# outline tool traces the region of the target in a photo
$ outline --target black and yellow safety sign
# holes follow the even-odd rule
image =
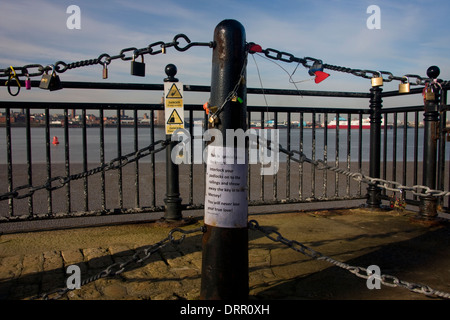
[[[166,96],[167,99],[181,99],[183,98],[180,92],[180,91],[177,86],[176,83],[172,83],[172,85],[168,91],[167,95]]]
[[[167,119],[167,124],[171,125],[172,124],[183,124],[183,121],[178,113],[176,109],[174,109],[169,117],[168,121]]]
[[[184,117],[183,88],[183,84],[178,82],[165,82],[164,85],[165,116],[165,121],[166,135],[171,135],[175,130],[180,129],[184,129]]]

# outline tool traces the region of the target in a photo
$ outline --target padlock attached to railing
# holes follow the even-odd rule
[[[58,75],[56,73],[55,68],[52,64],[52,67],[51,65],[52,71],[49,75],[47,70],[41,79],[39,87],[42,89],[53,91],[57,90],[62,89],[62,87],[60,79]]]
[[[145,77],[145,66],[143,54],[142,56],[141,54],[142,62],[139,62],[135,61],[136,57],[136,53],[134,53],[133,56],[131,64],[131,75],[143,77]]]
[[[409,93],[410,91],[410,87],[409,78],[405,76],[403,78],[407,79],[405,83],[402,79],[402,81],[399,85],[399,93]]]
[[[383,86],[383,78],[381,72],[376,72],[380,75],[377,77],[375,76],[371,78],[371,81],[372,87],[376,87]]]

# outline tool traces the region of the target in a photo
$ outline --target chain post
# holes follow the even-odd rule
[[[424,90],[424,141],[423,164],[423,185],[433,189],[436,187],[437,154],[437,141],[439,138],[438,128],[439,124],[439,114],[438,107],[440,95],[440,86],[433,82],[431,82]],[[422,220],[434,220],[437,216],[437,198],[433,196],[426,196],[420,198],[418,218]],[[438,67],[433,66],[427,69],[427,75],[432,79],[436,79],[439,75],[440,71]],[[429,87],[433,92],[434,97],[429,97],[426,91]]]
[[[243,300],[248,299],[249,288],[248,267],[248,234],[247,219],[248,215],[247,190],[236,192],[224,191],[217,195],[222,199],[227,199],[234,204],[231,208],[220,202],[209,205],[208,184],[214,168],[231,168],[237,174],[244,172],[239,178],[240,182],[246,186],[248,161],[246,159],[244,164],[235,164],[236,158],[232,164],[211,164],[209,159],[207,165],[207,188],[205,198],[205,232],[203,236],[202,269],[200,299],[205,300],[225,300],[236,299]],[[216,123],[210,112],[209,127],[220,130],[225,141],[227,129],[246,129],[246,87],[245,83],[246,47],[245,30],[239,22],[234,20],[224,20],[216,26],[214,33],[215,46],[213,51],[210,106],[223,106]],[[223,141],[215,142],[212,150],[229,150],[230,146],[223,148],[225,145]],[[228,99],[231,92],[236,92],[241,101],[233,101]],[[211,143],[208,147],[208,159],[210,155]],[[228,212],[215,213],[223,210]],[[233,155],[237,155],[236,148]],[[226,224],[222,218],[227,219]],[[235,207],[234,203],[239,203]]]
[[[182,220],[182,208],[181,204],[182,200],[180,196],[179,185],[179,169],[178,164],[174,163],[171,157],[172,151],[178,142],[171,140],[168,144],[166,150],[166,196],[164,200],[165,206],[165,210],[164,219],[169,222]],[[172,64],[166,65],[165,71],[168,77],[164,79],[164,82],[179,82],[175,77],[177,70],[176,66]],[[169,140],[171,139],[171,135],[166,135],[166,139]]]
[[[380,86],[375,86],[370,89],[370,157],[369,168],[370,176],[374,178],[380,178],[381,143],[381,128],[382,118],[381,114],[382,104],[382,97],[381,99],[382,89]],[[370,183],[367,189],[368,197],[366,203],[369,208],[374,208],[372,209],[380,208],[381,204],[381,189],[376,184]],[[386,124],[386,118],[385,120],[385,126]]]

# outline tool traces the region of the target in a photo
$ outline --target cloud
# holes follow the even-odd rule
[[[438,31],[446,24],[442,21],[449,4],[441,1],[435,5],[442,9],[429,15],[422,14],[429,4],[419,2],[399,3],[378,0],[381,10],[382,30],[370,30],[366,28],[367,8],[371,1],[352,2],[346,1],[316,1],[308,3],[293,1],[234,1],[218,2],[204,1],[188,2],[171,0],[162,2],[156,1],[48,1],[15,0],[0,3],[2,15],[0,22],[0,67],[33,63],[50,64],[60,60],[70,62],[95,58],[104,53],[116,56],[122,48],[133,47],[141,48],[157,41],[171,41],[176,34],[185,33],[193,41],[211,41],[215,26],[223,19],[231,18],[240,21],[246,29],[247,40],[301,57],[307,56],[322,59],[325,63],[353,68],[390,71],[399,76],[408,73],[425,74],[426,68],[433,63],[441,67],[443,77],[450,78],[450,64],[443,53],[449,51],[450,36]],[[146,79],[130,76],[130,61],[114,60],[109,67],[109,82],[135,82],[160,83],[165,76],[164,68],[167,63],[175,63],[179,71],[178,78],[185,83],[209,85],[211,73],[211,49],[201,47],[182,53],[171,47],[166,55],[150,56],[146,54],[147,75]],[[370,89],[370,80],[339,72],[331,72],[331,77],[319,85],[310,81],[297,85],[301,89],[338,91],[342,90],[366,92]],[[283,68],[292,73],[297,64],[279,62],[280,66],[255,56],[264,87],[295,89]],[[59,99],[64,96],[74,100],[116,99],[128,101],[145,101],[145,93],[105,95],[105,91],[95,92],[88,91],[80,95],[78,90],[65,90],[65,94],[59,93],[50,95]],[[101,81],[101,66],[92,66],[71,70],[61,75],[62,79],[68,81]],[[82,30],[70,30],[66,28],[66,7],[75,3],[81,7]],[[248,65],[248,86],[257,87],[261,86],[256,66],[250,57]],[[295,81],[311,79],[304,67],[299,66],[294,76]],[[390,83],[385,85],[385,90],[394,90],[398,83]],[[37,98],[48,99],[49,95],[40,92]],[[281,102],[279,97],[271,97],[272,101]],[[303,104],[308,99],[300,99]]]

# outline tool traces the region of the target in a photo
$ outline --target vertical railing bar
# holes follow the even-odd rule
[[[153,152],[151,155],[151,168],[152,178],[151,182],[152,186],[152,197],[151,201],[152,207],[156,207],[156,186],[155,165],[155,155]],[[155,110],[150,110],[150,143],[153,145],[155,142],[155,128],[154,124],[155,120]]]
[[[11,112],[10,108],[5,108],[6,133],[7,155],[7,172],[8,188],[8,192],[12,192],[13,188],[13,179],[12,156],[12,152],[11,129]],[[9,200],[8,198],[8,213],[11,218],[14,214],[14,199],[10,198]]]
[[[444,110],[442,116],[441,120],[442,126],[441,125],[441,129],[446,131],[442,133],[441,139],[444,141],[441,141],[441,145],[443,145],[442,152],[442,183],[441,190],[449,190],[445,188],[445,181],[444,181],[446,166],[447,168],[446,153],[446,144],[447,140],[446,138],[450,133],[450,132],[447,132],[447,118],[448,112]],[[448,90],[444,90],[441,102],[441,105],[447,105],[448,101]],[[442,205],[442,209],[444,209],[445,203],[444,204],[445,199],[444,197],[441,201]],[[445,212],[449,213],[449,208],[445,208]],[[450,197],[445,197],[447,198],[449,203],[450,203]],[[450,168],[448,168],[449,172],[450,174]]]
[[[135,207],[138,208],[140,207],[140,194],[139,173],[139,158],[135,163]],[[133,111],[134,125],[133,127],[134,131],[134,150],[136,153],[139,149],[138,128],[138,111],[136,107],[135,107]]]
[[[273,198],[275,201],[278,197],[278,174],[274,174],[273,177]],[[277,130],[278,128],[278,112],[274,112],[274,124],[273,129]],[[287,173],[289,162],[289,155],[288,158],[286,160],[286,171]],[[289,148],[290,146],[288,145],[287,147],[289,151],[290,150]],[[288,183],[286,179],[286,184]]]
[[[122,157],[122,147],[121,126],[121,110],[117,108],[117,114],[116,112],[117,118],[117,157],[120,158]],[[118,170],[118,182],[119,204],[119,208],[123,210],[123,183],[122,168],[121,166]],[[119,164],[121,165],[123,160],[119,160]]]
[[[362,149],[363,131],[363,126],[362,122],[363,118],[363,114],[361,113],[359,113],[359,131],[358,150],[358,173],[362,173]],[[360,180],[358,183],[358,187],[359,191],[358,192],[358,196],[361,196],[362,194],[362,184]]]
[[[314,111],[312,114],[312,160],[315,161],[316,159],[316,127],[315,129],[316,123],[316,114]],[[316,169],[314,165],[312,165],[311,168],[311,196],[314,200],[315,196],[316,198],[315,193],[316,171]]]
[[[50,140],[50,123],[49,108],[46,108],[45,111],[44,115],[45,119],[45,128],[46,150],[46,163],[47,177],[47,181],[50,181],[52,176],[51,171],[51,161]],[[54,215],[53,214],[52,201],[52,192],[51,190],[47,190],[47,214],[50,216]]]
[[[27,183],[31,186],[33,182],[32,173],[32,158],[31,137],[31,119],[30,110],[28,107],[25,112],[26,122],[26,142],[27,164]],[[33,203],[33,195],[31,195],[28,199],[28,208],[29,216],[32,217],[33,215],[34,208]]]
[[[260,200],[263,201],[264,199],[264,175],[260,175],[261,186],[260,193]],[[265,126],[264,121],[265,123],[264,112],[261,112],[261,127],[262,131],[264,130]],[[262,162],[261,165],[262,166],[263,166]]]
[[[414,170],[413,184],[417,186],[418,178],[418,147],[419,127],[419,113],[417,110],[415,113],[414,138]],[[419,199],[418,198],[415,194],[413,198],[415,200]]]
[[[327,127],[328,119],[328,113],[324,113],[324,130],[323,128],[324,136],[323,159],[326,164],[328,160],[328,125]],[[327,170],[323,170],[323,198],[327,198],[327,178],[328,174]]]
[[[67,177],[70,176],[70,154],[69,149],[70,151],[69,130],[68,110],[66,107],[64,110],[64,144],[65,166],[65,174]],[[66,214],[70,214],[72,210],[71,207],[71,185],[70,181],[65,185],[66,197]]]
[[[251,199],[251,164],[249,163],[247,170],[247,198],[249,202]],[[251,111],[247,111],[247,128],[250,129],[251,129]],[[248,156],[250,160],[250,154],[251,150],[249,146],[248,151]],[[249,142],[250,144],[250,141]]]
[[[336,125],[335,150],[335,166],[338,167],[339,167],[339,129],[340,123],[339,118],[340,120],[340,114],[338,113],[336,113]],[[339,195],[339,174],[337,173],[335,173],[335,197],[336,199]]]
[[[190,147],[190,157],[189,162],[190,160],[189,171],[189,204],[194,204],[193,197],[193,187],[194,189],[193,183],[194,175],[193,173],[194,165],[193,161],[194,157],[193,152],[194,154],[194,145],[193,140],[191,140]],[[194,125],[193,110],[189,110],[189,129],[190,137],[193,138],[194,134]]]
[[[304,116],[303,112],[300,113],[299,126],[299,150],[303,155],[303,128]],[[303,162],[302,162],[300,163],[299,164],[299,199],[303,201]]]
[[[446,122],[447,118],[446,115],[446,111],[440,111],[439,136],[439,141],[438,164],[437,187],[440,190],[445,190],[445,184],[444,180],[445,172],[445,164],[446,142]],[[438,202],[441,207],[443,207],[443,198],[438,198]],[[440,101],[442,105],[445,105],[444,101]],[[443,97],[445,99],[446,92]]]
[[[348,122],[347,131],[347,170],[350,171],[351,157],[351,115],[350,112],[347,116],[347,124]],[[349,198],[350,195],[350,177],[347,177],[346,188],[346,193]]]
[[[278,183],[277,174],[274,174],[273,177],[273,198],[275,201],[278,197]],[[278,128],[278,112],[275,112],[274,115],[274,129],[277,130]],[[288,164],[289,160],[288,158],[286,161],[286,165]],[[287,146],[288,148],[289,151],[289,146]]]
[[[393,129],[393,157],[392,162],[393,160],[392,169],[392,180],[396,182],[397,176],[397,139],[398,133],[397,135],[398,123],[397,125],[398,117],[398,113],[396,112],[394,112]]]
[[[386,113],[384,113],[384,116],[383,138],[383,179],[387,179],[387,153],[388,147],[387,149],[388,133],[388,114]],[[387,193],[385,189],[383,189],[382,192],[382,193],[385,197]]]
[[[100,110],[100,165],[103,166],[105,165],[105,143],[104,136],[105,138],[104,127],[104,114],[103,105]],[[105,172],[103,169],[101,172],[101,201],[102,211],[106,213],[106,189]]]
[[[286,166],[286,199],[289,200],[290,198],[290,183],[291,167],[290,160],[291,162],[291,157],[292,156],[288,155]],[[291,120],[291,112],[287,112],[287,146],[289,153],[291,150],[291,130],[290,126]],[[278,127],[276,123],[276,125],[276,130]],[[278,117],[276,117],[276,120],[278,120]]]
[[[87,155],[87,131],[86,114],[86,110],[84,107],[82,110],[82,146],[83,168],[83,172],[86,172],[88,170]],[[84,210],[86,213],[89,209],[89,204],[88,183],[88,178],[87,176],[83,178],[84,205]]]
[[[407,140],[408,142],[407,133],[407,119],[408,117],[407,112],[404,112],[404,116],[403,139],[403,171],[402,184],[405,185],[407,184]]]
[[[446,131],[447,115],[447,111],[440,111],[440,127],[439,133],[440,131],[439,139],[440,137],[439,144],[438,177],[437,186],[439,190],[445,190],[445,173],[446,163],[445,159],[446,151],[446,137],[447,133]],[[446,105],[447,95],[447,90],[442,90],[442,94],[440,103],[441,107]],[[441,197],[437,200],[441,210],[442,210],[444,206],[444,199],[445,198]]]

